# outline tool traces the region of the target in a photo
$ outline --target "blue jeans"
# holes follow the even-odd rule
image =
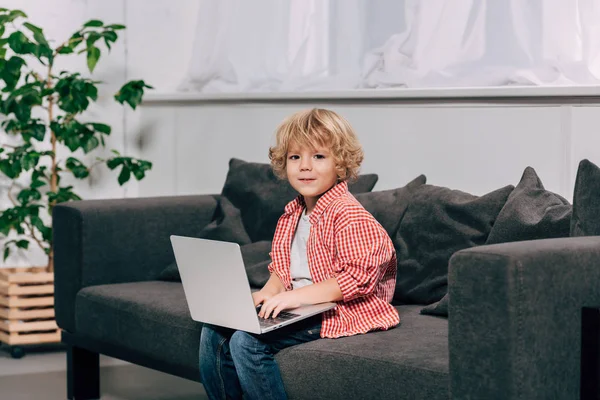
[[[205,324],[202,329],[200,341],[200,371],[201,379],[209,399],[243,399],[287,399],[279,368],[274,358],[275,354],[285,348],[318,339],[320,334],[322,316],[318,315],[262,335],[258,335]]]

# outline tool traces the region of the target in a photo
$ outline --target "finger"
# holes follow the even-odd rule
[[[264,304],[263,304],[262,308],[265,308],[264,313],[264,318],[268,318],[270,317],[273,310],[277,304],[275,303],[277,302],[270,301]]]
[[[273,311],[273,316],[271,317],[276,318],[278,316],[281,311],[285,308],[285,304],[283,303],[281,303],[277,305]]]
[[[265,318],[265,314],[267,309],[268,309],[268,301],[264,301],[261,305],[259,314],[258,314],[260,318]]]

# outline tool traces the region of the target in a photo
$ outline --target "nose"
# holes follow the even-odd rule
[[[300,166],[300,171],[310,171],[312,168],[311,159],[306,157],[302,157],[301,159]]]

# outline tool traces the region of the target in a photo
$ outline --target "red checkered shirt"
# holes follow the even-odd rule
[[[337,303],[337,307],[324,313],[322,322],[321,337],[334,338],[364,333],[373,330],[386,330],[397,325],[399,321],[398,311],[390,304],[395,288],[397,263],[395,250],[390,238],[384,229],[377,221],[355,198],[348,190],[347,182],[341,182],[320,197],[309,217],[311,228],[307,244],[307,258],[309,268],[314,284],[335,277],[343,294],[343,300]],[[269,265],[269,271],[277,275],[287,290],[292,290],[290,270],[291,245],[299,218],[305,206],[301,195],[286,206],[284,214],[280,217],[274,237],[270,254],[272,261]]]

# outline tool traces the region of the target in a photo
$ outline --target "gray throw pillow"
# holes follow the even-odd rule
[[[444,317],[448,317],[448,311],[449,293],[446,293],[442,299],[421,309],[420,314],[426,315],[430,315]]]
[[[271,249],[271,241],[261,241],[241,246],[240,248],[250,285],[253,287],[261,287],[265,284],[269,277],[268,265],[270,261],[269,253]],[[175,260],[163,270],[157,279],[165,281],[176,281],[181,282],[180,274]]]
[[[587,236],[596,236],[600,235],[600,168],[589,160],[585,159],[580,162],[576,178],[573,200],[573,213],[570,228],[570,237]]]
[[[212,222],[202,229],[198,236],[200,238],[231,242],[241,245],[248,244],[252,242],[242,222],[240,210],[234,206],[228,198],[220,195]]]
[[[527,166],[520,181],[509,197],[497,218],[485,244],[492,244],[519,241],[549,238],[568,237],[569,235],[572,207],[566,199],[559,195],[546,190],[538,176],[533,168]]]
[[[480,197],[460,191],[431,185],[423,185],[416,188],[393,241],[398,255],[398,271],[394,303],[399,304],[430,304],[440,300],[447,292],[448,263],[451,256],[459,250],[481,245],[485,243],[496,218],[515,186],[509,185]]]
[[[426,175],[420,175],[403,187],[395,189],[358,194],[354,197],[361,203],[365,209],[371,213],[374,217],[384,228],[390,237],[393,238],[397,231],[401,220],[408,207],[410,201],[411,195],[415,189],[426,183]]]
[[[232,215],[227,215],[224,220],[236,219],[241,218],[241,222],[251,242],[266,240],[272,240],[277,223],[288,203],[296,198],[298,194],[286,180],[281,180],[274,175],[270,164],[247,162],[233,157],[229,163],[229,169],[221,196],[227,199],[239,212],[239,216],[231,214],[231,210],[225,210]],[[359,176],[356,182],[349,183],[349,191],[354,194],[372,191],[379,177],[375,174],[366,174]],[[219,223],[212,227],[214,236],[218,241],[218,235],[228,235],[231,239],[231,235],[224,232],[228,227],[222,227]],[[233,241],[242,244],[248,243],[245,235],[233,235]]]

